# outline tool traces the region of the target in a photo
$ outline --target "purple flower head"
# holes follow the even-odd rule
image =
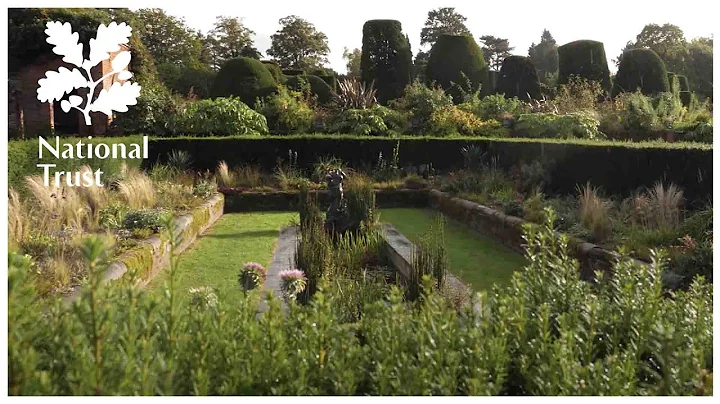
[[[267,275],[266,270],[261,264],[254,262],[249,262],[244,264],[243,268],[243,272],[255,273],[256,274],[262,278],[262,280],[265,280]]]
[[[282,280],[286,282],[290,282],[298,280],[306,281],[307,279],[303,271],[298,269],[294,269],[288,270],[281,271],[279,275]]]
[[[239,272],[238,281],[243,289],[247,291],[258,287],[265,282],[267,275],[265,268],[261,264],[254,262],[249,262],[244,264],[244,265]]]

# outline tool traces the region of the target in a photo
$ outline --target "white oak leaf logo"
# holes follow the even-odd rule
[[[91,111],[96,112],[102,112],[110,117],[113,110],[119,112],[126,112],[128,109],[128,105],[136,105],[140,90],[140,86],[136,83],[126,82],[122,84],[115,82],[109,89],[103,90],[100,93],[97,99],[92,103]]]
[[[88,81],[78,69],[70,70],[64,67],[60,67],[58,71],[50,71],[46,72],[46,78],[40,79],[38,82],[40,86],[37,91],[38,95],[38,100],[42,102],[51,102],[62,99],[65,94],[70,92],[75,89],[84,87],[88,87]]]
[[[132,28],[125,23],[118,24],[113,21],[106,27],[103,23],[98,28],[96,38],[90,39],[89,43],[90,47],[90,57],[89,61],[85,61],[90,67],[94,66],[104,60],[109,59],[109,53],[115,52],[119,50],[121,44],[127,44],[131,34]]]
[[[70,63],[82,68],[70,70],[63,66],[56,71],[46,72],[46,77],[38,80],[37,99],[42,102],[53,102],[61,99],[60,107],[66,113],[75,108],[83,114],[86,125],[91,125],[90,112],[102,112],[111,117],[113,111],[126,112],[129,105],[136,105],[141,87],[136,83],[127,82],[133,75],[127,69],[131,60],[131,53],[127,51],[119,51],[121,45],[128,43],[132,28],[125,23],[111,22],[107,27],[103,24],[98,26],[96,37],[89,40],[90,52],[88,60],[83,60],[83,44],[78,43],[79,34],[72,31],[70,23],[48,22],[46,33],[48,37],[47,42],[54,45],[53,52],[63,56],[63,61]],[[92,68],[110,57],[110,53],[118,52],[111,62],[112,71],[95,80],[92,76]],[[92,100],[96,87],[115,74],[119,80],[126,81],[122,84],[116,82],[108,89],[101,90],[96,99]],[[78,88],[88,88],[87,97],[83,107],[83,97],[72,95],[66,100],[61,100],[67,94]]]
[[[47,22],[45,32],[48,36],[47,42],[56,46],[52,49],[54,53],[63,56],[63,61],[79,67],[83,64],[83,44],[79,43],[79,34],[72,31],[71,25],[67,22],[63,24],[59,22]]]

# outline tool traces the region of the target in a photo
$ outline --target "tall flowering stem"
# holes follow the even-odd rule
[[[307,285],[307,279],[305,274],[302,270],[296,269],[282,271],[279,275],[281,280],[281,288],[284,297],[287,302],[294,301],[296,300],[298,295],[304,291]]]

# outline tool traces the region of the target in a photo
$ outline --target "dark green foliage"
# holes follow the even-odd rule
[[[281,69],[279,65],[274,61],[261,61],[271,74],[277,83],[281,84],[285,82],[286,78]]]
[[[210,94],[212,98],[223,97],[238,97],[246,104],[251,106],[255,104],[257,97],[261,98],[269,95],[276,91],[277,83],[268,69],[257,59],[243,57],[239,57],[227,61],[218,74],[212,86]]]
[[[691,93],[689,87],[688,81],[686,76],[682,75],[676,75],[676,79],[678,80],[680,91],[680,98],[684,106],[689,106],[691,101]]]
[[[288,77],[286,84],[287,87],[295,91],[303,91],[303,82],[305,82],[309,85],[311,93],[316,96],[318,103],[325,104],[330,101],[332,89],[324,80],[317,76],[311,75],[296,75]]]
[[[508,98],[516,97],[522,100],[540,99],[540,86],[536,70],[534,66],[528,57],[518,56],[510,56],[504,59],[499,75],[496,91]]]
[[[437,83],[450,93],[456,103],[463,102],[457,86],[464,85],[466,80],[469,80],[474,90],[476,90],[487,81],[487,64],[483,57],[482,50],[471,36],[441,35],[431,50],[426,69],[426,79],[428,83]]]
[[[576,75],[589,80],[600,82],[603,89],[609,93],[611,89],[611,84],[610,75],[603,43],[590,40],[579,40],[563,45],[558,48],[559,65],[559,71],[558,84],[568,84],[570,76]]]
[[[132,210],[125,213],[123,221],[123,228],[130,230],[139,229],[148,229],[157,232],[163,228],[163,223],[167,220],[168,212],[160,209],[147,209],[143,210]]]
[[[165,63],[158,66],[158,71],[162,81],[170,90],[182,96],[192,95],[198,98],[203,99],[208,98],[210,93],[210,89],[217,73],[207,68],[194,68],[182,66],[170,63]]]
[[[337,85],[337,79],[335,75],[317,75],[317,77],[318,77],[324,81],[329,85],[331,89],[336,89]]]
[[[488,77],[486,82],[481,89],[481,95],[485,96],[497,93],[497,89],[500,73],[497,71],[490,70],[488,73]]]
[[[384,104],[391,100],[401,97],[405,88],[410,82],[412,71],[412,54],[406,38],[402,33],[402,27],[400,22],[395,20],[370,20],[363,25],[363,40],[361,62],[361,80],[366,83],[374,82],[374,86],[378,89],[377,94],[378,101]]]
[[[575,194],[577,184],[583,184],[590,180],[609,194],[629,194],[643,186],[651,186],[660,179],[682,185],[688,200],[698,200],[712,195],[713,161],[711,148],[667,143],[644,144],[640,143],[589,141],[565,141],[506,139],[453,138],[443,139],[415,137],[405,137],[400,140],[399,166],[418,165],[431,163],[436,170],[447,170],[461,168],[463,159],[460,149],[468,144],[477,144],[483,151],[499,157],[499,164],[508,170],[519,161],[531,162],[542,158],[557,161],[551,173],[552,182],[546,186],[546,194]],[[351,167],[361,167],[369,161],[376,161],[380,151],[385,156],[392,156],[398,139],[378,137],[370,138],[345,135],[336,136],[320,135],[253,138],[203,139],[164,139],[150,140],[150,162],[174,149],[183,149],[192,152],[198,170],[214,170],[220,160],[225,160],[231,167],[249,164],[258,165],[270,171],[275,167],[277,155],[286,155],[288,150],[298,151],[298,166],[309,169],[319,157],[332,155],[344,161]],[[688,172],[696,173],[689,177]]]
[[[238,98],[220,97],[215,99],[208,99],[190,103],[184,111],[176,116],[172,126],[173,133],[195,136],[225,136],[259,134],[268,134],[267,121],[265,117],[248,106]]]
[[[287,76],[291,76],[302,75],[306,73],[304,70],[298,69],[284,69],[283,68],[282,73]]]
[[[666,70],[665,64],[659,56],[653,51],[649,49],[631,49],[624,52],[621,57],[617,73],[614,80],[613,95],[616,95],[622,92],[633,92],[639,89],[643,94],[650,95],[654,95],[661,92],[667,92],[671,90],[668,80],[668,73]]]
[[[667,74],[667,78],[670,91],[671,89],[672,91],[674,87],[673,86],[674,81],[677,80],[676,75],[674,72],[669,72],[668,70]]]

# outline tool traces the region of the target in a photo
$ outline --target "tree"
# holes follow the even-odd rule
[[[402,24],[396,20],[369,20],[363,26],[363,32],[361,56],[361,80],[368,84],[374,82],[377,89],[377,99],[382,103],[401,97],[406,86],[410,83],[412,66],[412,54],[408,45],[407,37],[402,34]]]
[[[620,58],[620,64],[614,80],[613,95],[616,95],[622,92],[633,92],[639,89],[643,94],[650,95],[654,95],[661,92],[667,92],[671,90],[669,83],[667,70],[665,65],[661,58],[653,51],[645,48],[646,49],[630,49],[623,53]]]
[[[485,35],[480,37],[480,41],[485,45],[482,48],[484,57],[491,70],[499,71],[502,66],[502,62],[506,57],[510,56],[511,52],[515,48],[509,46],[509,40],[495,37],[490,35]]]
[[[534,65],[537,71],[539,80],[544,84],[549,85],[554,85],[557,78],[558,68],[558,59],[557,44],[549,31],[544,29],[539,44],[532,43],[528,51],[528,55],[531,61]]]
[[[647,24],[637,36],[635,42],[629,42],[623,50],[623,52],[630,49],[643,48],[648,48],[656,52],[664,62],[668,70],[678,73],[686,73],[686,62],[689,57],[688,53],[687,44],[683,31],[677,26],[672,24],[663,24],[662,26],[657,24]],[[614,61],[619,65],[619,58]]]
[[[313,24],[295,15],[292,15],[279,20],[282,28],[271,36],[272,44],[266,53],[275,58],[280,66],[286,69],[307,69],[319,67],[326,63],[329,50],[327,36],[323,33],[318,31]]]
[[[198,67],[202,46],[202,42],[194,31],[186,25],[184,19],[168,15],[162,9],[156,8],[139,9],[135,14],[141,22],[138,35],[158,64],[169,63],[194,67]]]
[[[703,97],[713,97],[713,38],[695,38],[689,43],[688,48],[689,56],[687,74],[692,85],[692,89],[698,94]]]
[[[424,27],[421,31],[421,46],[428,44],[433,46],[441,34],[456,35],[470,35],[470,31],[465,25],[466,17],[456,12],[454,7],[445,7],[429,11]]]
[[[471,94],[478,90],[487,80],[488,75],[486,62],[481,48],[471,36],[465,35],[448,35],[442,34],[438,39],[430,52],[425,70],[425,79],[428,85],[439,85],[451,95],[456,104],[463,103],[466,95]]]
[[[256,54],[247,52],[246,48],[252,49],[252,37],[255,33],[244,26],[240,18],[221,16],[217,16],[213,29],[208,34],[208,40],[210,47],[212,58],[212,66],[218,70],[227,60],[241,56],[252,57]],[[261,55],[255,58],[259,59]]]
[[[361,63],[362,53],[360,49],[356,48],[351,52],[346,46],[343,53],[343,59],[346,60],[347,75],[351,77],[360,77],[360,67]]]

